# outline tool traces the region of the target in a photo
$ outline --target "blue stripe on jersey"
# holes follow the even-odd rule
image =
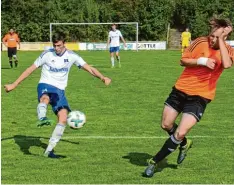
[[[67,50],[67,51],[69,54],[73,54],[79,56],[80,57],[78,54],[71,50]]]
[[[50,49],[45,51],[41,53],[40,57],[42,58],[46,53],[50,52],[54,52],[54,48],[52,48]]]
[[[79,57],[80,57],[78,54],[71,50],[67,50],[68,54],[73,54]],[[80,70],[82,66],[80,65],[76,67],[78,67],[79,68]]]

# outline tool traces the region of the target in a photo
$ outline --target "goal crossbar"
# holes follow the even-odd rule
[[[110,25],[114,23],[50,23],[50,42],[52,42],[52,26],[55,25]],[[138,52],[138,46],[137,48],[138,44],[138,22],[118,22],[113,24],[121,24],[132,25],[136,25],[136,49]]]

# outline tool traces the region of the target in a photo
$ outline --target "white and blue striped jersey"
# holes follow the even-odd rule
[[[50,49],[46,51],[45,51],[38,57],[34,63],[37,67],[42,67],[41,73],[41,77],[39,83],[44,83],[49,84],[63,90],[65,89],[67,85],[69,72],[71,67],[73,64],[80,68],[87,63],[79,56],[79,55],[72,51],[68,50],[66,50],[63,54],[59,55],[56,54],[54,49]]]
[[[109,33],[108,38],[110,38],[110,47],[116,47],[120,46],[120,37],[122,37],[122,35],[120,31],[116,29],[117,30],[113,31],[111,30]]]

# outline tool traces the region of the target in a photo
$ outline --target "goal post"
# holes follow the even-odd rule
[[[79,25],[77,26],[82,25],[111,25],[114,23],[110,23],[111,22],[107,23],[50,23],[50,42],[52,42],[53,28],[54,25]],[[118,22],[113,24],[122,25],[135,25],[136,31],[136,38],[135,36],[136,42],[135,40],[136,45],[136,49],[138,52],[138,34],[139,30],[138,32],[139,27],[138,26],[138,22]]]

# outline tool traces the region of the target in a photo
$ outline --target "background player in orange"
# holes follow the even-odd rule
[[[19,46],[19,50],[20,48],[20,40],[18,36],[19,35],[15,33],[13,29],[11,29],[10,28],[9,33],[8,33],[4,36],[3,41],[2,39],[4,45],[8,48],[8,53],[9,61],[11,68],[13,67],[12,60],[12,56],[14,59],[15,67],[19,66],[18,65],[18,60],[16,55],[17,53],[17,42]]]
[[[191,41],[191,33],[190,33],[188,28],[186,28],[186,29],[183,33],[182,31],[181,37],[181,41],[182,47],[181,52],[183,53],[185,48],[186,48],[190,45]]]
[[[232,31],[231,23],[227,20],[221,19],[213,19],[211,22],[211,31],[209,37],[201,37],[195,40],[191,46],[186,49],[181,58],[181,65],[186,67],[177,81],[165,103],[163,112],[161,125],[163,129],[167,131],[170,136],[166,141],[159,152],[151,159],[149,160],[149,164],[145,171],[145,175],[151,178],[154,174],[157,164],[174,151],[179,145],[179,154],[177,159],[177,163],[180,164],[185,158],[189,149],[192,145],[192,141],[185,137],[194,125],[199,122],[203,114],[208,103],[214,99],[217,82],[223,70],[231,67],[234,61],[234,51],[232,47],[224,42]],[[182,114],[179,126],[174,123],[176,119],[181,112]]]

